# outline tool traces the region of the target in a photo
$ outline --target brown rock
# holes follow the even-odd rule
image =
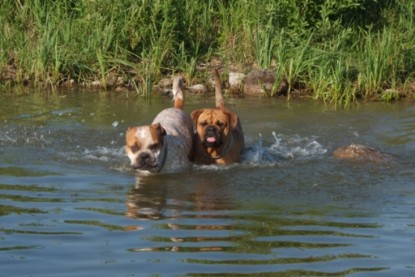
[[[202,84],[196,84],[194,85],[193,85],[188,88],[191,93],[203,94],[207,92],[207,91],[206,87]]]
[[[171,87],[173,83],[173,78],[165,78],[161,79],[158,83],[158,86],[162,88]]]
[[[255,69],[250,72],[245,78],[244,93],[248,95],[260,95],[271,94],[272,88],[274,84],[275,80],[274,72],[270,70],[261,70]]]
[[[379,162],[384,162],[393,161],[393,157],[390,155],[382,152],[373,148],[366,146],[352,143],[352,144],[346,146],[342,146],[338,148],[333,152],[332,156],[339,159],[346,160],[368,161]]]
[[[111,87],[114,86],[117,80],[117,76],[118,77],[116,73],[114,72],[109,72],[106,77],[106,83],[107,87]]]

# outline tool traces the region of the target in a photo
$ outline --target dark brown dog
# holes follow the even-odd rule
[[[244,147],[244,136],[239,118],[235,113],[225,108],[223,97],[221,90],[221,83],[218,70],[214,69],[215,81],[215,90],[216,108],[208,108],[196,110],[191,113],[192,118],[195,126],[196,131],[194,135],[192,157],[192,161],[198,164],[229,164],[241,161],[241,157]]]

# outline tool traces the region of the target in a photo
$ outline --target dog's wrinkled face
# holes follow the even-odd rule
[[[164,155],[163,151],[165,131],[159,123],[147,126],[129,127],[126,133],[126,152],[131,162],[131,166],[136,169],[156,172],[160,170],[163,164]]]
[[[236,115],[232,113],[222,109],[201,109],[192,112],[192,118],[196,126],[196,130],[199,140],[204,148],[214,148],[219,149],[224,145],[228,138],[230,131],[235,127],[237,123],[237,119]]]

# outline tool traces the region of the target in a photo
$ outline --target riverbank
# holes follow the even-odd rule
[[[6,88],[18,85],[57,89],[70,87],[95,88],[132,92],[146,96],[163,84],[164,78],[178,74],[185,76],[189,86],[202,85],[209,90],[210,69],[214,66],[220,66],[225,87],[232,88],[229,77],[244,74],[243,87],[228,90],[233,93],[246,94],[251,90],[244,88],[247,80],[254,86],[259,86],[264,96],[282,95],[291,98],[299,95],[344,105],[361,100],[377,100],[388,101],[415,97],[415,47],[412,43],[415,39],[415,5],[411,0],[393,1],[353,0],[342,3],[334,1],[278,1],[225,1],[221,0],[171,1],[132,1],[115,2],[107,0],[97,1],[57,1],[51,4],[40,1],[5,1],[0,8],[0,87]],[[249,80],[250,74],[261,75]]]

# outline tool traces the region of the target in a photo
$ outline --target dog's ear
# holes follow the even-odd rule
[[[232,129],[236,127],[238,123],[238,117],[235,113],[227,111],[226,112],[226,113],[228,117],[230,125]]]
[[[151,125],[151,128],[155,129],[157,133],[158,133],[162,136],[165,136],[166,135],[166,131],[161,125],[158,121],[157,123]]]
[[[195,110],[191,112],[191,117],[194,123],[197,123],[197,121],[200,115],[204,110],[205,109],[198,109],[200,110]]]
[[[160,126],[161,130],[159,131],[161,131],[161,135],[164,136],[167,134],[165,129],[164,128]]]

